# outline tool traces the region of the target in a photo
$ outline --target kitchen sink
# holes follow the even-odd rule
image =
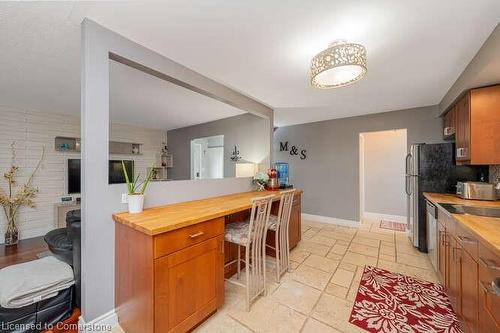
[[[463,214],[481,216],[500,218],[500,207],[491,207],[483,206],[485,207],[477,206],[471,206],[451,204],[441,204],[441,206],[449,212],[453,214]]]

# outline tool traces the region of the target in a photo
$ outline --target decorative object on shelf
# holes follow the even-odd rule
[[[237,162],[241,160],[241,156],[238,154],[240,154],[239,149],[238,151],[236,144],[234,147],[233,153],[232,151],[230,159],[234,162]]]
[[[264,191],[266,186],[269,179],[269,175],[264,172],[257,172],[254,177],[253,180],[253,181],[257,186],[257,190],[260,191]]]
[[[254,177],[258,170],[258,165],[254,163],[250,162],[237,162],[235,166],[235,175],[237,178],[242,177]]]
[[[310,82],[313,87],[322,88],[333,88],[346,86],[359,80],[364,76],[367,71],[367,53],[365,47],[359,44],[353,43],[349,43],[344,40],[339,40],[330,44],[328,48],[317,54],[311,61],[310,76]]]
[[[273,168],[268,170],[268,174],[269,178],[267,184],[266,189],[272,191],[276,191],[280,189],[280,186],[278,178],[278,173],[276,169]]]
[[[140,153],[140,146],[136,144],[133,144],[132,147],[132,154],[136,155]]]
[[[56,137],[55,140],[55,149],[56,151],[67,152],[80,152],[81,150],[81,143],[79,138],[63,137]]]
[[[38,188],[32,185],[33,178],[39,169],[43,160],[45,153],[45,149],[42,145],[42,151],[41,156],[38,162],[26,183],[18,187],[15,191],[17,173],[19,169],[15,162],[16,155],[15,150],[15,141],[11,145],[12,161],[10,169],[4,174],[4,178],[7,180],[8,188],[6,191],[0,188],[0,204],[3,208],[7,221],[7,229],[5,235],[5,246],[16,245],[18,242],[18,231],[16,223],[17,214],[20,208],[25,207],[34,208],[35,206],[34,200],[38,192]]]
[[[167,168],[172,168],[173,166],[173,158],[172,154],[169,153],[168,146],[167,146],[164,141],[162,144],[161,155],[160,153],[161,166]]]
[[[146,176],[142,182],[140,182],[140,172],[136,175],[132,174],[130,178],[129,176],[124,162],[122,160],[122,168],[123,172],[126,182],[128,194],[127,199],[129,213],[139,213],[143,211],[144,203],[144,194],[148,186],[152,179],[153,171],[155,168],[154,163],[148,171]]]

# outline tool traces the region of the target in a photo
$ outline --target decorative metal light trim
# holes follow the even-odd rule
[[[313,87],[321,88],[325,89],[330,88],[342,87],[353,83],[361,79],[367,71],[367,55],[365,47],[359,44],[353,43],[348,43],[345,41],[337,41],[330,44],[328,48],[320,52],[312,59],[311,63],[310,82]],[[316,81],[317,76],[322,73],[331,69],[350,65],[359,66],[361,70],[358,75],[349,80],[334,84],[323,84]]]

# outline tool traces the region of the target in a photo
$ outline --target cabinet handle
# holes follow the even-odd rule
[[[462,242],[464,243],[475,244],[477,243],[477,241],[471,238],[464,236],[458,236],[458,239]]]
[[[482,257],[479,257],[479,260],[482,265],[491,270],[496,270],[500,271],[500,267],[495,264],[494,261],[492,264],[492,261],[487,259],[483,259]]]
[[[199,232],[192,234],[189,235],[190,238],[193,239],[201,236],[205,234],[204,233],[203,231],[199,231]]]
[[[487,293],[492,294],[498,297],[500,296],[495,292],[495,291],[492,286],[493,282],[489,283],[483,282],[485,281],[480,281],[480,285],[484,292]]]

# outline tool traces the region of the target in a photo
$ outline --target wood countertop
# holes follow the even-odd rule
[[[184,227],[249,209],[252,207],[251,198],[274,195],[273,201],[279,200],[280,195],[280,191],[254,191],[227,195],[198,200],[160,206],[146,209],[142,213],[132,214],[125,212],[113,214],[113,220],[141,232],[152,236]],[[301,194],[302,190],[297,190],[296,194]]]
[[[487,217],[462,214],[451,214],[441,207],[439,208],[452,217],[481,240],[484,245],[496,253],[496,255],[500,256],[500,218]],[[455,195],[438,193],[423,193],[426,199],[439,206],[440,203],[457,204],[469,206],[500,207],[500,201],[464,200]]]

